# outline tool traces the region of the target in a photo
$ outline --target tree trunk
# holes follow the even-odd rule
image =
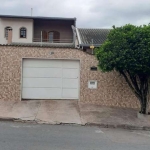
[[[129,72],[131,71],[118,71],[122,74],[129,86],[132,90],[138,99],[139,99],[141,108],[140,113],[143,114],[148,114],[148,110],[149,98],[149,76],[147,75],[134,75]]]
[[[147,100],[145,99],[143,99],[143,102],[141,106],[141,109],[140,113],[143,114],[147,114]]]

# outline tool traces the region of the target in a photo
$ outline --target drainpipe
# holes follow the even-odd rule
[[[81,44],[81,40],[79,32],[77,28],[76,29],[76,33],[78,38],[79,46]]]
[[[73,43],[75,46],[76,47],[75,43],[76,37],[75,27],[72,25],[71,28],[72,26],[73,36]]]

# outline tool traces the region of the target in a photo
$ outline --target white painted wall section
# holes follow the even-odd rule
[[[12,29],[12,42],[28,43],[31,43],[33,38],[33,20],[31,19],[24,19],[8,18],[0,18],[0,44],[7,44],[7,41],[5,37],[5,27],[9,26],[12,27],[13,31]],[[27,37],[25,38],[20,38],[20,29],[21,27],[25,27],[27,30]]]

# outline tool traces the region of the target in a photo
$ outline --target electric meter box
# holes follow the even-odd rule
[[[97,89],[97,81],[95,80],[91,80],[89,81],[88,82],[88,88],[91,89]]]

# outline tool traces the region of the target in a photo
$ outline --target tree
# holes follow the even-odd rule
[[[140,103],[141,108],[139,113],[146,114],[147,112],[149,100],[148,96],[149,94],[149,90],[150,68],[150,25],[136,26],[129,24],[126,25],[121,27],[117,27],[113,26],[113,28],[110,32],[108,36],[106,41],[97,49],[95,51],[96,56],[99,62],[98,66],[103,72],[107,72],[115,70],[116,71],[120,73],[124,78],[127,83],[138,99]]]

